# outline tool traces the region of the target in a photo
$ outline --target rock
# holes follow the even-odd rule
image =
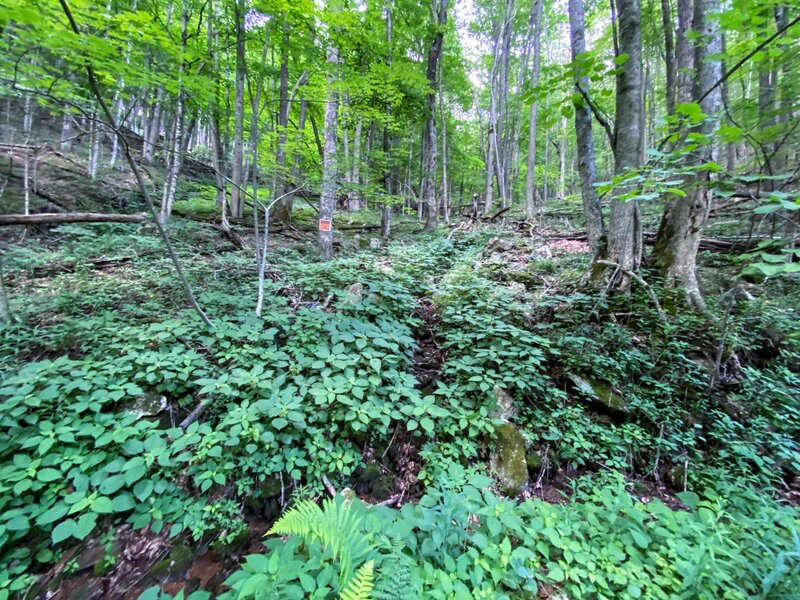
[[[365,466],[358,478],[355,485],[355,491],[360,495],[368,494],[378,500],[385,500],[389,498],[394,490],[395,478],[391,475],[383,472],[379,465],[375,463],[370,463]]]
[[[494,431],[494,449],[491,456],[491,468],[497,473],[500,490],[505,494],[511,496],[517,496],[528,481],[528,470],[525,451],[525,440],[519,431],[509,422],[496,427]]]
[[[249,540],[249,529],[243,528],[228,540],[228,536],[216,539],[210,545],[212,556],[219,561],[223,561],[237,552],[242,550],[246,547]]]
[[[595,380],[585,379],[575,374],[571,373],[567,375],[577,389],[582,392],[585,396],[611,410],[626,414],[630,413],[630,408],[627,402],[621,395],[617,394],[610,388]]]
[[[262,498],[268,499],[280,496],[283,488],[279,475],[267,475],[260,488]]]
[[[540,449],[536,448],[530,448],[526,453],[526,463],[528,470],[531,475],[536,474],[537,476],[541,469],[543,462]]]
[[[499,419],[507,421],[514,417],[518,414],[514,399],[504,390],[498,386],[494,386],[492,392],[494,396],[496,407],[490,411],[489,416],[491,418]]]
[[[363,284],[359,283],[355,283],[348,287],[346,298],[345,296],[344,302],[345,304],[354,305],[360,304],[364,299],[364,288]]]
[[[127,412],[135,415],[137,420],[146,417],[153,417],[158,415],[167,409],[168,404],[167,399],[164,395],[157,394],[150,392],[146,392],[136,397],[132,404],[127,408]]]
[[[487,255],[502,252],[508,252],[514,248],[513,241],[498,237],[494,237],[488,241],[485,247],[484,254]]]
[[[372,250],[380,250],[382,246],[381,241],[379,238],[371,238],[369,241],[369,248]]]
[[[149,573],[154,579],[159,580],[178,579],[183,576],[191,565],[193,558],[193,554],[188,545],[180,543],[172,548],[167,558],[154,564]]]

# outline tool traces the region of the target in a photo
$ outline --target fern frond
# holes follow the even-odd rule
[[[340,595],[341,600],[370,600],[370,596],[374,583],[374,561],[370,560],[360,567],[356,574],[342,591]]]
[[[371,548],[361,530],[363,516],[353,509],[353,504],[337,498],[326,500],[321,508],[311,500],[300,501],[283,515],[271,528],[267,534],[294,535],[302,538],[304,542],[317,541],[330,550],[334,559],[339,561],[340,567],[339,583],[342,588],[352,574],[354,563],[368,554]]]

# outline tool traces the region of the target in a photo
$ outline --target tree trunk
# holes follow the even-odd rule
[[[535,97],[530,107],[529,118],[529,130],[525,198],[525,212],[527,220],[535,220],[538,210],[535,175],[538,108],[538,98]],[[541,39],[543,4],[543,0],[534,0],[531,18],[531,27],[535,28],[533,40],[533,60],[531,80],[531,87],[535,88],[538,84],[541,62]]]
[[[338,95],[334,87],[336,81],[338,64],[338,49],[332,40],[328,40],[327,61],[329,70],[327,98],[325,106],[323,171],[322,178],[322,188],[320,201],[319,228],[318,237],[321,260],[329,260],[333,258],[333,228],[332,224],[336,200],[337,178],[337,165],[336,161],[337,145],[336,138],[338,103]]]
[[[352,184],[348,199],[350,211],[357,211],[360,207],[360,191],[359,187],[360,177],[361,148],[362,126],[362,117],[359,115],[357,119],[353,141],[352,166],[350,180]]]
[[[177,184],[178,174],[181,164],[182,128],[183,122],[184,100],[184,93],[182,87],[182,81],[184,66],[182,57],[186,50],[188,19],[188,11],[187,0],[183,0],[181,11],[181,58],[179,62],[177,77],[178,91],[174,121],[174,136],[171,149],[167,153],[167,173],[165,179],[160,216],[161,222],[165,223],[171,215]]]
[[[235,98],[234,115],[234,130],[232,168],[231,212],[232,216],[239,218],[243,216],[244,208],[244,197],[241,187],[244,182],[244,167],[243,163],[244,153],[244,95],[246,66],[245,61],[245,0],[234,0],[234,9],[236,36]]]
[[[5,287],[3,271],[3,257],[0,253],[0,324],[7,324],[11,322],[11,315],[9,302]]]
[[[444,30],[447,19],[448,0],[437,0],[435,17],[437,27],[428,54],[428,60],[426,73],[428,82],[427,103],[427,123],[426,130],[427,138],[425,148],[425,191],[422,199],[425,205],[427,213],[425,231],[432,231],[436,230],[438,213],[436,198],[437,148],[438,141],[436,130],[436,97],[438,64],[442,53]]]
[[[639,167],[642,155],[643,133],[642,129],[643,87],[641,45],[641,17],[639,0],[617,0],[619,47],[619,55],[627,55],[627,60],[623,64],[617,77],[616,112],[614,135],[615,176],[623,176]],[[612,203],[608,232],[608,245],[605,257],[610,262],[618,265],[612,276],[611,285],[621,291],[627,291],[630,286],[630,276],[626,273],[638,270],[642,256],[642,230],[640,209],[636,201],[624,201],[615,199]],[[618,194],[626,193],[628,186],[622,185],[616,190]]]
[[[669,0],[661,0],[662,25],[664,31],[665,53],[666,81],[665,91],[667,114],[670,115],[674,114],[676,99],[676,74],[675,51],[673,34],[674,24],[671,7]]]
[[[603,249],[605,233],[600,200],[595,185],[597,179],[593,137],[591,108],[584,99],[575,103],[575,124],[578,164],[581,183],[583,210],[586,222],[588,243],[593,257],[600,255]],[[573,62],[586,51],[585,32],[585,23],[582,0],[569,0],[569,18],[571,37],[571,52]],[[589,97],[589,77],[576,67],[573,73],[575,84],[582,97]]]
[[[711,192],[709,188],[710,172],[705,170],[697,172],[691,189],[687,189],[686,197],[671,201],[667,204],[657,236],[653,252],[653,263],[670,283],[678,285],[685,293],[688,305],[701,310],[705,307],[696,274],[696,258],[711,203]],[[697,77],[693,97],[699,104],[706,117],[699,128],[701,134],[711,136],[718,125],[718,117],[721,106],[721,90],[719,86],[706,95],[707,91],[722,77],[722,66],[719,60],[722,50],[722,43],[717,18],[719,7],[718,0],[695,0],[693,15],[693,29],[698,41],[695,49],[693,62]],[[700,146],[693,154],[692,163],[697,166],[715,159],[716,149],[713,142]]]

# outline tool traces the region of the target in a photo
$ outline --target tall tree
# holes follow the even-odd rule
[[[525,196],[525,214],[527,220],[535,219],[538,209],[535,174],[538,115],[538,93],[532,102],[529,110],[528,145]],[[533,34],[533,45],[531,75],[531,87],[535,89],[538,85],[541,67],[541,44],[542,30],[543,0],[534,0],[531,13],[530,24]]]
[[[327,96],[325,104],[324,125],[324,144],[322,186],[320,201],[318,236],[321,260],[330,260],[333,256],[333,220],[336,197],[338,168],[337,163],[337,134],[338,94],[335,88],[339,59],[339,51],[331,32],[329,33],[326,59],[329,70]]]
[[[245,177],[244,162],[244,125],[246,64],[245,59],[245,19],[246,5],[245,0],[235,0],[233,4],[234,12],[236,57],[235,62],[235,84],[234,117],[233,151],[231,177],[232,181],[231,202],[231,215],[240,218],[244,213],[244,203],[245,197],[243,186]]]
[[[678,286],[685,292],[688,305],[703,310],[704,304],[696,273],[697,253],[711,204],[712,194],[710,187],[711,170],[702,166],[711,162],[716,154],[716,144],[713,135],[718,125],[718,117],[721,106],[721,89],[718,84],[722,77],[722,67],[719,59],[722,49],[722,42],[716,15],[719,9],[718,0],[694,0],[693,11],[689,11],[685,4],[690,4],[690,0],[681,0],[682,15],[687,21],[691,14],[691,25],[687,24],[681,31],[687,45],[693,40],[694,52],[685,52],[679,68],[695,74],[690,99],[698,104],[703,114],[697,132],[704,142],[687,157],[686,165],[695,168],[696,174],[692,181],[687,181],[685,196],[669,200],[666,205],[652,255],[653,263],[662,273],[669,282]],[[679,94],[682,103],[688,91],[684,88]]]
[[[589,104],[589,78],[582,64],[586,53],[585,30],[585,21],[582,0],[569,0],[569,18],[571,37],[571,51],[573,63],[573,77],[578,94],[575,101],[575,126],[578,166],[581,182],[583,208],[590,250],[593,256],[599,255],[605,242],[604,224],[600,201],[595,185],[596,177],[595,153],[592,126],[592,113]]]
[[[640,0],[616,0],[616,13],[618,36],[616,59],[623,64],[618,71],[616,82],[616,106],[614,128],[614,174],[624,182],[615,191],[621,195],[631,188],[623,180],[640,165],[643,152],[643,81],[641,43],[641,23]],[[608,243],[604,260],[616,265],[611,276],[613,287],[623,291],[630,287],[630,272],[638,270],[642,257],[642,229],[640,208],[637,201],[621,199],[617,197],[612,202],[608,231]]]
[[[438,139],[436,128],[436,101],[438,64],[441,58],[443,45],[444,32],[447,21],[448,0],[432,0],[432,23],[434,32],[428,52],[426,75],[428,83],[428,88],[426,98],[426,121],[425,130],[426,140],[424,156],[424,192],[423,201],[426,208],[426,231],[434,231],[437,226],[438,209],[436,195],[437,151]]]

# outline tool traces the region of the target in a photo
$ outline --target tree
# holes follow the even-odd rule
[[[596,181],[596,170],[591,108],[589,104],[589,79],[581,62],[585,57],[586,50],[584,17],[582,0],[569,0],[569,17],[571,36],[571,49],[573,64],[573,76],[578,94],[573,96],[575,100],[575,128],[577,147],[578,165],[581,182],[583,209],[586,225],[588,242],[592,256],[597,256],[603,252],[605,232],[600,201],[595,185]]]
[[[447,21],[448,0],[432,0],[432,22],[434,31],[428,52],[426,76],[429,88],[426,95],[426,112],[424,166],[424,195],[422,199],[426,209],[426,220],[425,231],[433,231],[437,228],[438,206],[436,196],[437,150],[438,140],[436,129],[436,97],[438,64],[441,58],[444,36],[444,31]]]
[[[318,236],[321,260],[330,260],[333,256],[333,220],[336,197],[338,168],[337,161],[337,134],[338,94],[335,88],[339,58],[339,51],[330,31],[327,42],[328,83],[327,98],[325,103],[324,126],[324,144],[322,186],[320,202]]]
[[[697,254],[711,203],[711,164],[716,153],[714,134],[718,124],[718,116],[721,106],[721,88],[717,85],[723,75],[719,58],[722,48],[721,38],[716,17],[718,6],[717,0],[694,0],[693,9],[690,13],[691,0],[681,0],[679,7],[683,21],[678,44],[684,43],[684,52],[679,52],[680,60],[679,69],[694,74],[691,92],[686,85],[679,89],[679,101],[693,100],[702,113],[694,125],[703,142],[699,147],[686,155],[685,165],[695,170],[696,174],[691,181],[686,182],[686,189],[676,198],[667,201],[652,254],[652,262],[669,283],[676,285],[684,291],[688,305],[703,310],[704,302],[697,278]],[[694,53],[686,50],[692,39],[697,40],[693,43]]]
[[[642,229],[640,208],[637,201],[624,198],[624,193],[632,188],[624,180],[635,174],[635,170],[640,166],[643,153],[643,88],[641,46],[641,17],[639,0],[617,0],[618,48],[615,61],[620,65],[616,79],[616,113],[614,125],[614,172],[620,183],[616,188],[617,196],[612,202],[608,231],[608,244],[602,264],[612,263],[611,285],[623,292],[630,287],[630,273],[639,269],[642,257]],[[604,272],[608,269],[598,269],[597,272]]]
[[[530,106],[529,112],[528,143],[525,195],[525,213],[527,221],[535,218],[538,211],[538,207],[535,176],[538,112],[539,103],[537,94]],[[533,37],[533,46],[531,76],[531,87],[535,89],[538,85],[541,67],[541,48],[543,0],[534,0],[531,13],[530,26]]]

